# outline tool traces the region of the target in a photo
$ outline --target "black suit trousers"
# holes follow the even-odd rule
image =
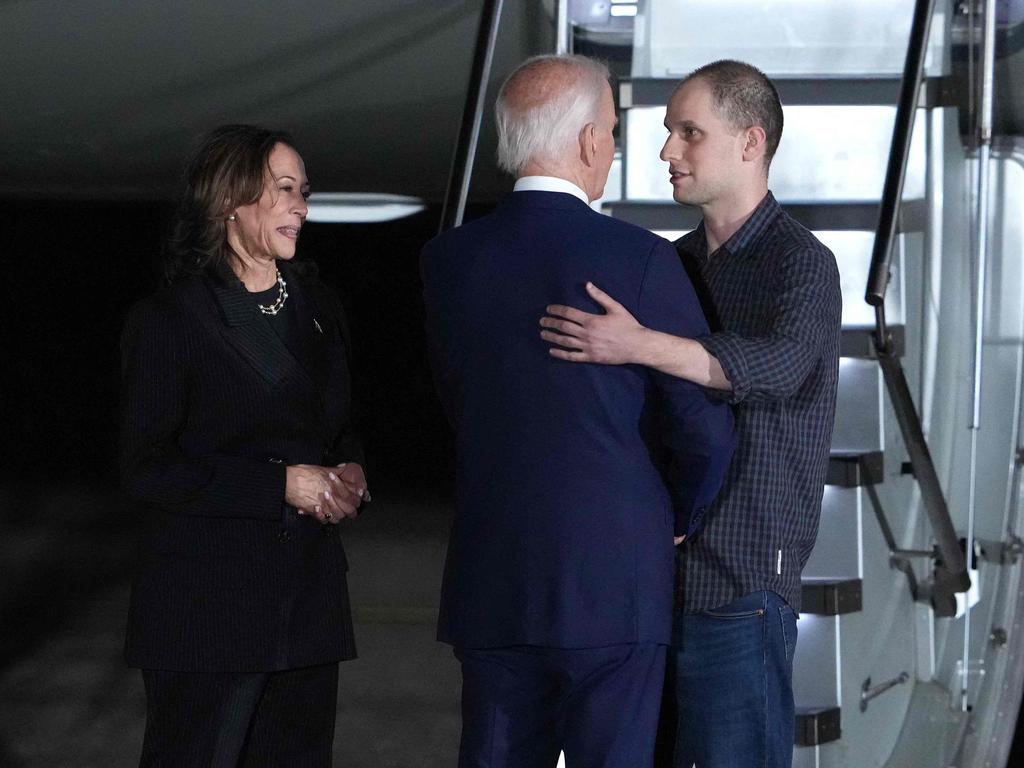
[[[147,700],[147,723],[139,768],[273,768],[327,768],[331,767],[337,696],[338,664],[336,663],[270,673],[203,673],[142,670]]]

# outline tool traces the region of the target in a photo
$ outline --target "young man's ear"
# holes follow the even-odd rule
[[[753,161],[763,159],[766,146],[766,134],[764,130],[761,126],[755,125],[746,129],[744,136],[745,142],[743,150],[743,157],[745,161]]]

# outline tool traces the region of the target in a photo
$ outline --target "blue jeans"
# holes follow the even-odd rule
[[[678,721],[674,766],[681,768],[791,768],[794,734],[794,707],[792,689],[792,661],[797,634],[795,613],[781,597],[771,591],[760,591],[743,596],[726,605],[699,613],[681,613],[677,619],[676,678]]]

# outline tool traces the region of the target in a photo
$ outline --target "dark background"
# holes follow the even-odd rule
[[[128,532],[136,525],[117,495],[117,457],[120,331],[131,303],[160,288],[160,246],[172,212],[171,203],[23,201],[1,203],[3,271],[3,441],[1,530],[31,527],[61,529],[72,517],[85,533]],[[304,227],[296,258],[316,262],[322,278],[339,293],[348,315],[353,344],[353,419],[365,448],[368,480],[375,497],[448,499],[453,485],[453,440],[435,394],[425,348],[418,252],[437,231],[441,207],[432,205],[420,214],[393,222],[351,225],[309,223]],[[0,632],[0,651],[7,655],[31,643],[30,625],[40,620],[39,588],[18,593],[9,583],[22,577],[17,556],[5,563],[8,587],[0,587],[0,627],[19,626],[19,632]],[[127,566],[121,562],[103,567],[97,558],[71,558],[87,541],[68,541],[68,550],[35,553],[36,557],[50,557],[61,583],[82,586]],[[62,496],[61,489],[82,489],[103,493],[119,504],[98,517],[75,511],[72,495],[56,518],[48,498]],[[25,582],[39,584],[39,574]]]
[[[159,250],[173,206],[164,202],[0,201],[0,250],[4,275],[0,295],[3,461],[0,470],[0,767],[133,765],[137,760],[144,716],[141,680],[121,660],[129,584],[135,556],[137,521],[117,489],[119,334],[131,303],[159,288]],[[353,339],[353,417],[366,450],[366,469],[374,503],[343,532],[352,568],[348,580],[356,609],[358,661],[343,665],[335,761],[351,766],[451,765],[458,734],[456,665],[448,649],[432,639],[453,482],[453,440],[434,390],[425,349],[418,256],[421,246],[437,232],[441,207],[431,205],[425,212],[399,221],[369,225],[306,224],[296,258],[315,261],[324,280],[337,291],[346,309]],[[467,219],[488,210],[482,205],[469,211]]]
[[[7,456],[3,464],[3,482],[16,484],[57,479],[111,486],[116,483],[119,333],[130,304],[159,287],[159,247],[172,210],[169,203],[1,202],[3,273],[2,313],[4,333],[3,418]],[[337,291],[347,311],[353,338],[354,418],[366,448],[368,471],[374,486],[443,494],[450,490],[452,443],[431,382],[424,344],[418,250],[437,230],[441,209],[433,205],[420,214],[397,221],[370,225],[306,224],[296,258],[317,262],[322,278]]]

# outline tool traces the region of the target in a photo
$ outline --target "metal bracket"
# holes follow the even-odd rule
[[[999,565],[1012,565],[1017,563],[1018,559],[1024,552],[1024,541],[1016,535],[1011,535],[1008,541],[995,541],[979,539],[975,539],[977,552],[981,559],[987,562]]]
[[[915,574],[908,557],[935,557],[935,553],[931,551],[902,550],[898,548],[895,539],[876,490],[873,486],[867,485],[864,489],[875,515],[885,541],[890,553],[890,566],[906,576],[909,590],[914,601],[922,600],[921,591]]]
[[[880,695],[895,687],[906,683],[909,679],[909,675],[905,670],[896,677],[872,687],[870,676],[863,683],[861,689],[860,703],[859,708],[862,713],[867,710],[869,702]]]
[[[990,646],[997,649],[1005,647],[1008,642],[1008,633],[1003,627],[993,627],[990,633],[989,638]]]

